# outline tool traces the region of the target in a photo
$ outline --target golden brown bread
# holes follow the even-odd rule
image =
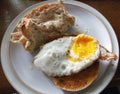
[[[71,91],[78,91],[86,88],[87,87],[97,78],[99,69],[99,63],[97,60],[95,63],[86,69],[83,70],[78,73],[68,76],[58,77],[54,77],[53,80],[56,86],[57,85],[59,87],[64,90]]]
[[[40,6],[34,9],[23,18],[20,23],[16,26],[16,31],[18,32],[13,32],[11,35],[11,41],[14,43],[21,43],[24,47],[25,49],[29,51],[33,51],[37,48],[39,48],[39,46],[44,44],[50,41],[56,36],[58,37],[59,36],[63,35],[68,29],[69,28],[73,26],[75,22],[75,20],[74,16],[70,15],[66,10],[62,4],[46,4],[41,6]]]

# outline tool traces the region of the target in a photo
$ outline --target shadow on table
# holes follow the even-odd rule
[[[106,88],[106,89],[102,91],[103,92],[99,94],[120,94],[120,92],[118,88],[116,87],[108,87],[110,88]]]

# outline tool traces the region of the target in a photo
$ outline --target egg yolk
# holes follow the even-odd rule
[[[97,39],[87,35],[81,34],[76,37],[75,38],[73,42],[73,44],[71,48],[70,49],[76,56],[77,57],[70,56],[70,60],[74,62],[80,61],[84,59],[90,59],[92,56],[93,55],[95,54],[97,47],[97,41],[98,43]]]

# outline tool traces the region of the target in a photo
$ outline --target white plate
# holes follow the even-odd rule
[[[35,93],[53,94],[96,94],[101,92],[108,84],[111,80],[116,70],[118,63],[118,59],[117,61],[105,62],[101,62],[100,68],[99,75],[97,79],[94,83],[84,90],[77,92],[67,92],[60,89],[55,86],[49,77],[46,77],[41,71],[36,69],[32,64],[32,61],[33,57],[29,52],[25,51],[23,47],[20,45],[11,43],[9,40],[10,40],[10,36],[11,32],[13,32],[17,23],[25,16],[27,12],[40,5],[47,3],[57,1],[55,0],[51,0],[43,2],[34,5],[28,8],[18,15],[11,23],[7,29],[2,42],[1,51],[1,56],[2,66],[5,74],[7,78],[11,84],[16,90],[22,94],[37,94]],[[109,23],[98,11],[91,7],[87,5],[80,2],[69,0],[65,0],[64,4],[67,10],[76,17],[76,24],[74,29],[78,28],[79,30],[84,31],[87,29],[89,31],[88,34],[93,36],[97,38],[99,41],[101,45],[105,46],[108,50],[113,51],[118,57],[119,55],[118,42],[114,31],[110,24]],[[30,66],[34,68],[31,70]]]

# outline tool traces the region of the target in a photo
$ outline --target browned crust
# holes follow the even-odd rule
[[[36,15],[41,15],[36,13],[38,11],[40,11],[40,12],[50,7],[53,7],[60,8],[64,11],[62,12],[65,12],[65,7],[61,4],[46,4],[42,5],[34,9],[23,18],[31,18]],[[30,23],[32,22],[31,21],[27,22],[23,20],[21,28],[21,33],[22,31],[23,35],[29,39],[33,37],[32,36],[29,31],[29,29],[27,25],[29,22],[29,24],[32,28],[33,26],[32,27]]]
[[[105,50],[107,54],[103,55],[105,54],[100,53],[100,59],[103,60],[113,60],[111,59],[117,60],[118,59],[117,55],[107,50],[104,46],[100,45],[100,49],[104,49]]]
[[[33,10],[27,15],[24,17],[30,18],[35,15],[37,15],[36,12],[36,11],[40,11],[40,12],[50,7],[55,7],[60,8],[65,12],[66,11],[64,6],[61,4],[46,4],[42,5],[38,7]],[[38,13],[38,15],[39,15],[39,14]]]
[[[71,91],[78,91],[84,89],[90,85],[97,77],[99,69],[99,62],[98,61],[96,62],[91,66],[84,70],[76,74],[75,74],[68,76],[59,77],[55,77],[53,80],[55,84],[56,85],[62,89],[64,90]]]
[[[23,35],[25,40],[24,43],[18,39],[22,38],[20,36],[22,35],[17,36],[19,35],[15,33],[17,32],[13,32],[16,34],[12,34],[11,39],[12,42],[15,43],[19,43],[23,44],[24,48],[27,50],[32,52],[33,51],[36,49],[38,49],[40,45],[48,42],[56,38],[62,37],[64,34],[64,32],[60,32],[58,29],[58,31],[54,30],[56,32],[51,32],[50,29],[47,33],[46,31],[42,32],[44,30],[38,30],[40,33],[41,31],[40,35],[36,36],[37,37],[33,36],[37,33],[35,32],[31,32],[35,30],[36,32],[37,30],[38,29],[39,29],[36,25],[35,21],[34,23],[33,20],[30,18],[36,18],[34,17],[41,15],[39,14],[43,12],[42,11],[49,9],[47,8],[58,10],[59,8],[58,14],[59,12],[59,11],[64,14],[65,12],[66,14],[66,10],[65,7],[61,4],[55,3],[57,4],[45,4],[38,7],[37,7],[28,13],[21,21],[16,27],[16,31]],[[38,37],[39,36],[44,36],[47,38],[42,39],[42,37],[40,37],[39,41],[36,41]],[[72,18],[71,16],[71,19],[74,19],[74,17]],[[74,25],[74,22],[70,22],[73,23]]]

